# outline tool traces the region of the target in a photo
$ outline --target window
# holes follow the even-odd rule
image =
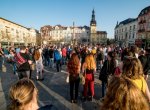
[[[134,33],[132,37],[134,40]]]
[[[150,30],[150,20],[149,18],[148,27]]]
[[[134,24],[133,29],[135,29],[135,25]]]
[[[126,26],[125,31],[127,31],[127,27]]]
[[[130,26],[130,31],[132,28],[132,26]]]

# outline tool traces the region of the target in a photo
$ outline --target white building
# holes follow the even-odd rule
[[[137,23],[138,25],[137,19],[131,18],[129,18],[123,21],[118,24],[118,21],[116,26],[115,29],[115,36],[114,34],[116,42],[121,46],[128,46],[133,45],[135,44],[135,40],[137,37]]]
[[[69,26],[69,27],[59,25],[53,26],[48,25],[41,27],[41,31],[40,29],[42,40],[43,38],[43,42],[45,42],[50,41],[47,43],[54,43],[52,42],[60,43],[58,42],[65,43],[70,43],[72,44],[76,42],[77,44],[77,42],[84,43],[91,43],[95,44],[98,43],[105,44],[107,39],[107,32],[105,31],[97,31],[96,28],[97,26],[95,18],[95,12],[93,8],[92,15],[90,23],[90,27],[86,26],[74,26],[74,24],[73,22],[73,26]]]
[[[59,25],[53,26],[48,25],[46,26],[41,27],[41,37],[43,38],[43,42],[47,41],[47,43],[54,43],[52,42],[57,43],[55,42],[59,43],[57,42],[66,43],[70,43],[74,40],[76,40],[78,42],[86,42],[87,40],[88,38],[89,40],[89,27],[86,26],[82,27],[77,27],[73,26],[71,27],[67,27]]]
[[[21,25],[5,19],[0,17],[0,43],[3,45],[8,46],[12,45],[10,46],[17,45],[34,45],[36,44],[37,30],[36,30],[32,28],[28,28]]]

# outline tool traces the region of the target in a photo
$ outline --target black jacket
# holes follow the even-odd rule
[[[102,81],[107,83],[108,81],[108,77],[109,75],[108,70],[109,66],[108,68],[109,65],[108,60],[105,60],[105,61],[99,75],[99,79]]]
[[[150,70],[150,54],[147,54],[146,57],[147,59],[146,64],[144,70],[144,74],[147,75]]]
[[[145,67],[147,62],[147,57],[145,55],[141,55],[138,57],[141,62],[143,69],[143,71]]]

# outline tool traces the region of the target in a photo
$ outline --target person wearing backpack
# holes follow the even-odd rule
[[[54,59],[56,62],[56,66],[57,72],[60,72],[61,68],[61,57],[60,53],[58,49],[57,48],[54,52]]]
[[[19,79],[21,79],[25,77],[29,78],[30,76],[30,64],[32,64],[32,62],[29,56],[26,52],[26,47],[25,46],[21,46],[20,48],[20,52],[18,53],[16,53],[15,58],[17,68],[18,74]]]

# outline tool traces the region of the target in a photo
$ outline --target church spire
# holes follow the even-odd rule
[[[92,14],[92,18],[90,24],[91,25],[96,25],[95,14],[95,12],[93,8]]]

